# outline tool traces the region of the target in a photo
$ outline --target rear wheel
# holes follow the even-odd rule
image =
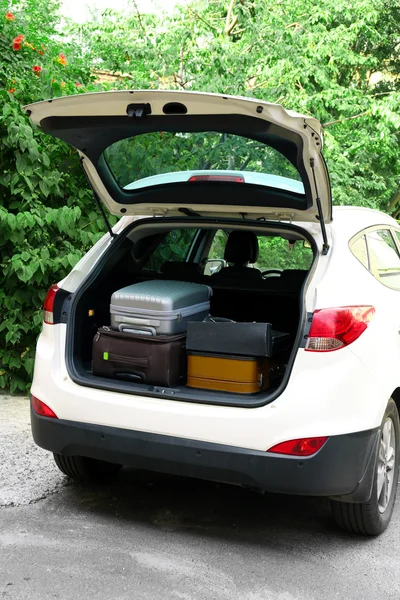
[[[396,497],[399,469],[399,450],[400,434],[399,417],[396,405],[391,398],[388,404],[381,427],[372,493],[370,500],[364,503],[350,503],[331,501],[332,514],[338,526],[343,529],[363,535],[375,536],[383,532],[389,524],[392,514]]]
[[[55,453],[54,454],[54,459],[56,464],[60,471],[69,477],[79,481],[85,480],[89,481],[98,482],[106,481],[116,475],[121,468],[121,465],[111,463],[91,458],[79,456],[67,456]]]

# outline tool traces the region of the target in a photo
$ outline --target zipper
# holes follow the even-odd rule
[[[147,316],[154,317],[161,321],[166,321],[174,319],[180,321],[184,318],[209,309],[210,307],[210,300],[180,309],[177,309],[173,311],[159,311],[150,309],[127,307],[125,309],[121,309],[121,307],[111,304],[110,306],[110,310],[112,314],[121,316],[134,315],[140,319],[142,315]]]

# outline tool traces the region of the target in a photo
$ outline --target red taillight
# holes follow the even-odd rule
[[[188,182],[214,181],[223,182],[244,183],[244,176],[227,175],[194,175],[189,178]]]
[[[44,322],[48,324],[54,324],[53,311],[54,307],[54,303],[57,292],[59,288],[57,284],[50,287],[47,293],[44,303]]]
[[[353,342],[365,331],[375,312],[375,308],[371,306],[348,306],[350,307],[329,308],[317,310],[313,313],[312,322],[305,350],[316,352],[326,352],[336,350],[349,345]]]
[[[31,399],[32,403],[32,407],[35,413],[42,416],[53,418],[58,418],[56,414],[44,403],[40,400],[34,396],[32,394]]]
[[[282,442],[270,448],[267,452],[272,453],[282,454],[296,456],[309,456],[314,454],[324,445],[328,438],[329,437],[315,437],[309,438],[298,439]]]

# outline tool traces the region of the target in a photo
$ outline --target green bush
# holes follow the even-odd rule
[[[35,343],[42,324],[42,306],[48,287],[63,278],[92,244],[98,240],[104,230],[104,225],[94,206],[75,151],[67,146],[34,130],[21,107],[26,103],[86,89],[95,89],[89,67],[85,65],[79,46],[65,42],[57,30],[57,3],[46,0],[27,0],[13,4],[0,0],[0,51],[2,58],[0,74],[0,301],[2,309],[0,327],[0,388],[10,387],[12,392],[26,389],[33,370]]]

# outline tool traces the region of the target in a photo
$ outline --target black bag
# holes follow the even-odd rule
[[[103,327],[98,330],[93,340],[92,369],[93,375],[161,386],[174,386],[185,382],[187,365],[185,348],[186,334],[150,336],[116,331],[107,327]]]
[[[204,322],[189,322],[187,332],[187,350],[194,352],[210,352],[219,354],[254,357],[272,357],[286,350],[289,345],[289,334],[273,330],[270,323],[252,323],[236,322],[218,318],[208,317]]]

